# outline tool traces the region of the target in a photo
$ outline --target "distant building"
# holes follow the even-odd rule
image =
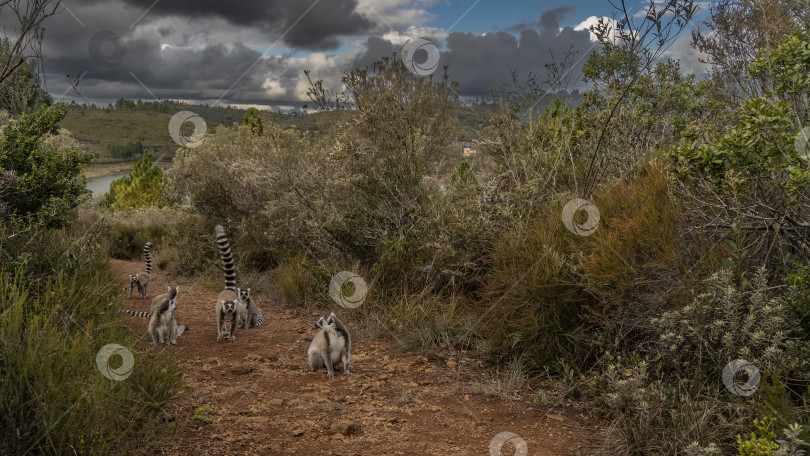
[[[464,147],[462,153],[463,157],[467,158],[472,156],[476,154],[477,152],[476,150],[469,147]]]

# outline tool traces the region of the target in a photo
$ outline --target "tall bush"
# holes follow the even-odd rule
[[[180,373],[169,352],[140,349],[137,338],[119,318],[116,297],[120,281],[110,271],[104,246],[97,241],[101,233],[95,230],[82,234],[63,229],[38,232],[33,240],[22,235],[6,240],[0,248],[0,257],[18,259],[4,262],[0,272],[0,390],[0,454],[70,454],[128,453],[160,442],[171,428],[162,409],[178,394],[181,380]],[[122,345],[134,354],[135,365],[126,379],[118,381],[104,377],[97,366],[96,358],[100,348],[111,343]],[[122,363],[113,357],[110,361],[114,369]]]
[[[141,160],[135,164],[131,173],[111,182],[109,192],[105,194],[101,201],[101,205],[117,210],[135,209],[153,205],[160,207],[164,204],[164,186],[166,179],[162,169],[154,165],[151,153],[144,151]]]
[[[84,164],[90,161],[92,155],[79,149],[59,149],[55,146],[44,142],[47,137],[56,132],[57,124],[66,114],[65,108],[59,104],[52,106],[41,106],[35,113],[23,115],[18,119],[9,121],[3,129],[0,139],[0,173],[3,183],[3,203],[7,214],[12,218],[36,221],[47,226],[58,227],[68,222],[67,211],[80,203],[87,193],[83,180],[79,177]]]

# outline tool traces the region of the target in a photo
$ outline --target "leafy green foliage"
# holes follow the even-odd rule
[[[109,192],[104,195],[101,205],[117,210],[122,210],[140,208],[152,205],[160,207],[164,204],[163,187],[166,179],[162,169],[153,164],[152,157],[148,151],[144,151],[143,156],[139,162],[135,164],[133,171],[129,174],[111,182]]]
[[[806,339],[810,338],[810,266],[800,264],[796,264],[796,270],[787,276],[786,283],[794,289],[794,293],[788,297],[788,303],[799,318],[800,325],[799,332],[802,337]]]
[[[41,86],[36,62],[32,59],[24,59],[20,65],[0,84],[0,110],[5,110],[15,116],[28,113],[42,105],[50,105],[52,100],[45,90]],[[11,43],[8,37],[0,38],[0,62],[12,62],[17,59],[12,56]]]
[[[7,180],[14,181],[3,190],[4,201],[8,213],[14,218],[36,220],[48,226],[61,226],[67,222],[66,212],[77,205],[87,193],[83,181],[78,178],[85,163],[89,162],[92,156],[80,150],[74,149],[59,149],[44,142],[47,136],[56,132],[56,125],[65,115],[65,108],[61,106],[41,106],[35,113],[23,115],[19,119],[8,122],[3,129],[0,141],[0,172]]]
[[[805,137],[808,118],[808,97],[810,93],[810,78],[806,75],[810,66],[810,42],[807,34],[793,34],[773,49],[761,51],[750,67],[749,75],[763,85],[764,95],[745,100],[739,106],[731,125],[694,123],[683,132],[681,144],[671,150],[677,173],[692,218],[698,223],[713,228],[736,227],[738,250],[746,253],[748,262],[767,265],[771,271],[784,270],[790,258],[807,264],[808,250],[801,248],[810,220],[805,209],[810,201],[809,148]]]
[[[739,435],[737,436],[738,450],[737,456],[773,456],[775,451],[779,449],[779,445],[775,441],[775,434],[772,429],[774,419],[765,418],[761,420],[754,419],[754,429],[748,438],[744,439]]]
[[[121,322],[115,301],[120,279],[110,271],[103,244],[98,242],[101,233],[97,227],[83,234],[63,229],[40,231],[33,240],[26,234],[4,240],[0,256],[17,259],[0,270],[0,350],[0,454],[127,453],[160,443],[172,426],[166,420],[162,410],[178,393],[182,379],[170,352],[142,351],[136,343],[137,337]],[[96,355],[103,346],[112,343],[123,345],[134,353],[135,364],[129,377],[119,382],[101,376],[96,363]],[[118,356],[111,357],[111,367],[118,367]]]
[[[243,125],[248,126],[252,134],[257,135],[261,135],[263,132],[263,124],[261,118],[258,114],[258,111],[254,108],[250,108],[247,113],[243,117]]]
[[[752,192],[764,182],[767,186],[779,186],[787,191],[786,197],[801,190],[808,183],[808,173],[804,171],[805,163],[795,152],[793,146],[797,131],[792,119],[792,105],[786,101],[758,98],[745,101],[741,108],[737,125],[727,134],[720,137],[715,145],[706,144],[699,140],[698,132],[692,129],[683,136],[684,142],[676,151],[680,177],[686,177],[690,172],[699,171],[721,188],[736,191]]]
[[[121,146],[109,144],[108,143],[106,151],[111,157],[120,159],[129,160],[137,157],[141,157],[145,150],[140,138],[139,140],[129,142],[125,145]]]
[[[353,118],[340,129],[336,153],[349,162],[348,171],[351,175],[353,197],[343,212],[324,226],[334,239],[337,247],[367,262],[373,261],[392,246],[408,243],[420,220],[424,218],[427,200],[421,182],[427,171],[426,162],[453,149],[458,129],[457,121],[453,116],[459,98],[446,75],[440,82],[418,76],[409,71],[400,59],[384,58],[373,63],[370,68],[356,70],[343,77]]]

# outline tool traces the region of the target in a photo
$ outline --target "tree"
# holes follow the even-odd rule
[[[341,158],[352,182],[354,195],[343,213],[327,224],[326,229],[342,248],[365,260],[378,260],[384,245],[395,244],[411,237],[424,211],[426,196],[421,183],[429,161],[435,162],[453,150],[458,134],[458,123],[454,114],[459,105],[455,83],[451,83],[446,73],[439,81],[414,74],[395,56],[374,62],[369,68],[355,70],[344,75],[342,81],[346,88],[344,93],[337,94],[336,99],[344,103],[352,118],[338,126],[334,158]],[[326,98],[321,81],[311,82],[310,97],[316,104],[329,106],[333,103]]]
[[[101,205],[117,210],[133,209],[153,205],[162,206],[164,202],[163,196],[164,192],[165,175],[161,169],[153,164],[152,154],[144,150],[142,159],[135,165],[133,170],[130,174],[112,181],[109,192],[104,195]]]
[[[683,134],[683,141],[674,152],[678,175],[684,184],[682,188],[694,208],[693,213],[702,225],[697,228],[717,230],[721,236],[730,229],[739,234],[736,251],[747,253],[747,258],[776,270],[792,258],[808,262],[810,257],[810,173],[807,168],[810,157],[810,144],[807,139],[807,110],[810,88],[810,35],[796,33],[779,43],[774,49],[761,51],[749,68],[750,75],[762,81],[763,96],[746,100],[740,104],[736,114],[737,122],[727,131],[711,126],[694,125]]]
[[[759,50],[770,50],[793,31],[807,31],[807,24],[810,24],[810,11],[804,2],[797,0],[721,0],[711,4],[711,20],[704,23],[708,31],[693,31],[691,46],[704,54],[700,61],[710,64],[714,81],[736,102],[760,96],[762,92],[761,82],[755,78],[749,78],[748,66],[755,58]]]
[[[41,106],[35,113],[24,115],[17,120],[10,121],[3,129],[0,141],[0,173],[3,177],[3,202],[7,216],[2,220],[5,222],[11,219],[24,219],[37,222],[50,227],[57,227],[67,223],[66,212],[77,205],[87,193],[83,180],[78,178],[85,163],[89,162],[93,155],[78,149],[70,149],[58,150],[55,146],[44,143],[45,138],[56,131],[56,123],[65,117],[66,109],[61,105]]]
[[[41,58],[41,43],[44,30],[41,22],[59,12],[60,1],[56,0],[0,0],[0,15],[7,17],[3,12],[8,11],[15,16],[19,29],[7,35],[11,37],[9,41],[9,52],[0,59],[0,85],[17,70],[16,69],[32,59]]]
[[[27,60],[13,71],[0,85],[0,109],[6,110],[14,116],[29,112],[43,104],[51,104],[51,97],[40,87],[40,79],[37,69],[36,60]],[[6,60],[10,53],[11,44],[8,39],[0,38],[0,61]]]
[[[248,126],[252,134],[257,135],[261,135],[263,132],[263,124],[258,112],[255,108],[250,108],[248,112],[244,115],[243,120],[243,125]]]

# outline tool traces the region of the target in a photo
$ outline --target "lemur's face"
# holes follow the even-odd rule
[[[325,315],[319,318],[319,319],[315,324],[316,328],[327,329],[333,329],[335,326],[334,314],[329,315]]]
[[[138,282],[138,277],[135,275],[130,275],[130,277],[131,283],[135,283]]]
[[[225,313],[235,313],[235,305],[234,301],[223,301],[225,300],[221,301],[222,305],[222,311]]]
[[[244,289],[238,288],[238,293],[239,299],[243,301],[247,301],[249,299],[250,293],[250,288]]]

